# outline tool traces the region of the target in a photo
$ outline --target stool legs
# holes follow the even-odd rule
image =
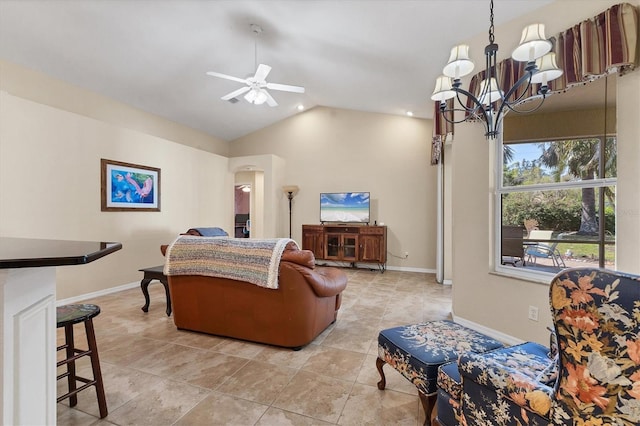
[[[66,359],[58,362],[58,366],[66,364],[67,371],[57,377],[59,379],[67,377],[68,387],[68,392],[57,398],[57,403],[69,397],[70,406],[73,407],[77,405],[77,393],[91,386],[95,386],[99,408],[100,418],[106,417],[108,412],[101,372],[97,347],[92,317],[84,321],[88,347],[86,351],[76,348],[74,342],[73,324],[67,324],[64,326],[65,332],[65,344],[59,347],[58,350],[65,349]],[[76,375],[76,360],[81,357],[89,355],[93,373],[93,381]],[[78,381],[86,383],[78,388],[77,383]]]
[[[424,425],[426,426],[432,424],[432,417],[435,417],[435,413],[433,413],[434,409],[437,399],[437,394],[430,395],[426,395],[418,390],[418,394],[425,413],[425,421]]]
[[[385,363],[385,361],[378,357],[376,360],[376,366],[381,378],[381,379],[377,384],[377,386],[379,390],[384,390],[386,386],[386,378],[384,374],[383,367]]]
[[[74,356],[75,352],[74,340],[73,325],[69,324],[64,327],[65,333],[66,351],[66,359],[71,360],[67,365],[67,370],[68,374],[67,376],[70,405],[72,407],[77,405],[77,396],[75,392],[76,388],[76,369]]]
[[[418,390],[418,394],[425,413],[425,421],[424,425],[427,426],[432,424],[432,417],[434,417],[435,413],[433,413],[437,398],[437,394],[430,395],[426,395]],[[378,390],[384,390],[386,386],[386,378],[383,370],[383,366],[387,363],[384,360],[378,357],[376,360],[376,366],[381,378],[377,384]]]
[[[102,378],[97,347],[92,319],[88,319],[85,323],[85,327],[90,355],[95,385],[99,407],[100,418],[105,418],[108,414],[106,399]]]

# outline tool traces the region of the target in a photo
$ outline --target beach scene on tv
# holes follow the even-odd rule
[[[324,193],[320,194],[320,222],[358,222],[369,223],[370,207],[369,202],[370,192],[347,192],[345,193]]]

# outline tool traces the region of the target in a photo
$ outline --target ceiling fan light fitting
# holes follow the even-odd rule
[[[257,95],[257,94],[255,90],[250,90],[244,97],[246,101],[250,103],[254,103],[256,99]]]
[[[266,89],[297,93],[305,93],[304,87],[275,83],[268,83],[266,79],[272,69],[271,66],[264,64],[258,64],[256,68],[255,74],[244,79],[212,71],[206,73],[208,75],[242,83],[246,86],[229,93],[221,97],[222,100],[230,100],[239,96],[245,93],[244,97],[246,101],[255,105],[260,105],[266,103],[271,107],[276,107],[278,104]],[[255,24],[250,24],[250,28],[257,36],[262,32],[262,28]],[[257,63],[257,40],[255,47],[256,65]]]
[[[265,91],[261,89],[257,91],[257,93],[254,102],[255,105],[260,105],[264,103],[267,99],[267,95]]]

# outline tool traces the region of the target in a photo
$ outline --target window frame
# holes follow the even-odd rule
[[[495,166],[494,177],[493,206],[494,228],[493,255],[494,272],[512,277],[525,279],[531,281],[549,284],[550,280],[556,273],[516,267],[502,264],[501,246],[502,212],[502,195],[510,193],[532,192],[546,190],[579,189],[588,188],[617,187],[617,177],[594,178],[596,179],[540,184],[509,186],[504,186],[503,166],[503,132],[501,131],[495,139],[494,150],[494,162]],[[557,141],[565,141],[575,139],[599,139],[601,144],[605,143],[608,137],[616,137],[616,148],[618,141],[616,133],[609,133],[605,135],[584,135],[569,137],[538,139],[527,141],[514,141],[509,144],[526,143],[533,143]],[[604,150],[601,145],[601,152],[604,156]]]

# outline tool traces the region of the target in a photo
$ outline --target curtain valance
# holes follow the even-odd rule
[[[582,85],[607,74],[616,73],[622,75],[636,68],[637,64],[638,20],[638,10],[630,3],[622,3],[613,6],[592,18],[581,22],[551,38],[559,67],[564,71],[561,77],[549,83],[551,93],[558,93],[577,85]],[[512,87],[525,72],[526,63],[508,58],[497,64],[497,77],[501,88]],[[442,125],[445,120],[441,117],[439,102],[435,102],[434,117],[434,133],[443,137],[453,133],[453,124]],[[477,93],[485,74],[484,70],[472,77],[468,92]],[[527,96],[537,93],[539,86],[534,84],[529,87],[525,85],[514,95],[517,97],[527,90]],[[467,100],[467,108],[474,108],[472,100]]]

